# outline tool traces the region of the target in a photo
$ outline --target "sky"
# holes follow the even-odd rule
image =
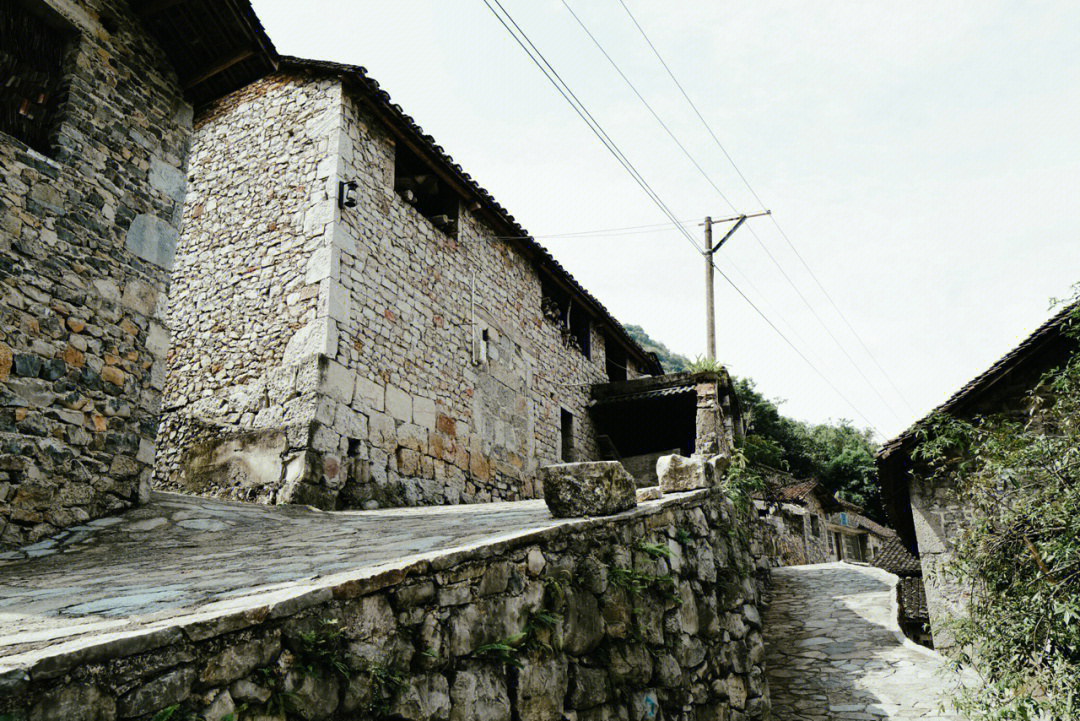
[[[1050,298],[1068,296],[1080,270],[1080,2],[755,2],[624,1],[734,163],[708,133],[618,0],[565,0],[704,171],[704,178],[594,45],[561,0],[501,0],[503,6],[690,234],[701,243],[701,220],[758,211],[755,193],[774,216],[748,220],[717,255],[717,266],[805,357],[805,361],[721,275],[716,276],[717,356],[734,375],[751,377],[766,396],[784,399],[783,413],[812,423],[847,419],[892,438],[1006,353],[1051,315]],[[482,0],[252,0],[277,49],[284,54],[363,65],[392,97],[622,322],[637,324],[673,350],[693,358],[705,352],[704,260],[549,83]]]

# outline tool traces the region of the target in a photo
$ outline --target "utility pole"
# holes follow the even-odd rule
[[[757,217],[771,214],[770,209],[759,213],[741,215],[723,219],[715,222],[724,222],[737,221],[734,225],[714,247],[712,240],[712,226],[714,222],[710,216],[705,217],[703,225],[705,229],[705,248],[704,252],[706,276],[706,313],[707,359],[716,360],[715,332],[714,290],[713,273],[714,266],[713,259],[715,253],[738,229],[748,218]]]
[[[706,355],[709,360],[715,360],[715,338],[713,261],[712,236],[712,218],[708,216],[704,219],[705,259],[706,283],[706,310],[707,350]]]

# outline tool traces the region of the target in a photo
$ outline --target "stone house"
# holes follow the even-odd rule
[[[164,322],[165,294],[181,217],[193,108],[270,70],[276,56],[246,2],[136,3],[137,11],[121,0],[9,0],[0,6],[0,437],[0,547],[18,546],[135,503],[148,492],[168,343]]]
[[[827,525],[830,538],[829,546],[832,560],[842,560],[866,563],[871,563],[878,556],[882,549],[895,534],[893,530],[880,525],[863,515],[864,508],[838,498],[830,498]]]
[[[759,518],[775,527],[778,546],[777,553],[782,565],[797,565],[844,561],[859,563],[871,563],[895,535],[894,531],[875,522],[863,515],[861,507],[828,494],[816,479],[800,480],[783,471],[766,467],[766,489],[756,495],[755,502]]]
[[[755,497],[755,504],[759,518],[776,528],[777,556],[781,565],[801,565],[827,562],[834,559],[831,545],[831,536],[827,531],[827,513],[824,506],[830,499],[816,480],[799,480],[787,473],[776,469],[767,469],[766,489]]]
[[[723,367],[718,371],[676,373],[592,385],[590,392],[589,413],[598,435],[602,460],[618,460],[635,478],[639,488],[655,486],[660,482],[657,476],[657,462],[663,455],[701,456],[730,455],[736,443],[744,434],[739,401],[729,374]]]
[[[203,107],[195,118],[187,198],[169,298],[169,323],[173,338],[164,393],[163,446],[157,470],[158,487],[241,500],[348,508],[513,500],[539,496],[535,472],[543,463],[601,459],[600,437],[588,410],[592,385],[662,372],[655,358],[642,350],[598,301],[580,286],[499,204],[449,157],[360,67],[283,57],[279,70]]]
[[[968,383],[926,417],[883,446],[876,456],[881,494],[891,521],[908,550],[918,556],[921,562],[935,646],[946,647],[951,644],[938,625],[942,617],[955,615],[965,606],[965,593],[958,583],[942,571],[952,560],[952,541],[972,519],[972,509],[949,484],[931,481],[929,472],[911,457],[918,441],[918,431],[930,416],[940,413],[967,420],[998,414],[1026,416],[1031,409],[1031,392],[1048,371],[1062,366],[1078,349],[1077,340],[1066,333],[1078,305],[1074,304],[1062,309],[989,369]]]

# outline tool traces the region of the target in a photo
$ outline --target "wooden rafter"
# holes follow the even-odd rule
[[[226,70],[234,65],[247,59],[256,53],[250,48],[242,48],[213,66],[184,80],[182,83],[183,90],[187,90]]]

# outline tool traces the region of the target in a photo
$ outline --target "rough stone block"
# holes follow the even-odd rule
[[[391,385],[387,385],[385,392],[385,404],[386,412],[399,421],[408,422],[412,422],[412,407],[413,399],[408,393],[401,389]]]
[[[413,422],[418,425],[426,429],[433,429],[436,425],[436,407],[435,402],[429,399],[420,397],[415,397],[413,403]]]
[[[336,323],[333,319],[322,317],[312,321],[295,333],[286,346],[283,356],[283,364],[291,364],[311,355],[320,354],[333,357],[336,353],[338,332]]]
[[[327,279],[337,279],[339,275],[340,259],[340,249],[329,246],[324,246],[316,250],[311,256],[306,269],[306,283],[313,285]]]
[[[695,455],[688,458],[678,455],[668,455],[660,458],[657,462],[657,474],[660,481],[660,486],[664,493],[680,492],[709,487],[713,484],[706,464],[706,460],[704,456]]]
[[[555,517],[575,517],[612,515],[637,506],[635,479],[616,461],[603,461],[554,465],[541,468],[540,473],[544,489],[544,497],[549,509]]]
[[[149,182],[151,186],[173,200],[179,202],[184,200],[187,186],[186,177],[182,169],[169,164],[157,156],[153,156],[150,161]]]
[[[132,278],[125,284],[120,303],[124,306],[144,316],[150,317],[154,312],[158,299],[158,290],[146,282]]]
[[[336,400],[347,405],[352,403],[355,385],[355,373],[340,364],[331,360],[326,365],[323,376],[322,390]]]
[[[172,270],[178,238],[178,230],[167,221],[148,214],[140,214],[135,217],[127,233],[125,244],[126,249],[136,256],[167,270]]]
[[[385,391],[383,386],[365,377],[357,377],[354,402],[362,403],[363,407],[361,410],[382,412],[384,409],[384,403]]]

